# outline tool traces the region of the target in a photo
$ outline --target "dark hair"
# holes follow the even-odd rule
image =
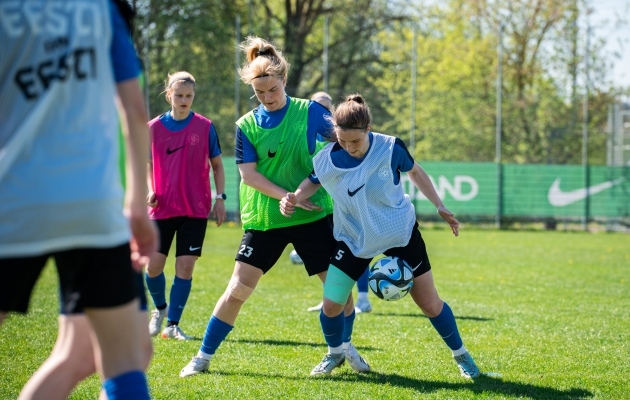
[[[117,7],[119,11],[131,34],[133,34],[133,21],[136,16],[136,12],[132,6],[128,1],[124,0],[113,0],[113,2]]]
[[[347,96],[345,101],[339,104],[333,108],[333,121],[335,128],[342,129],[365,129],[372,124],[371,110],[361,95],[357,93]]]

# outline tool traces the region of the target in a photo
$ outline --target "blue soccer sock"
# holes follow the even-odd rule
[[[455,319],[451,309],[446,302],[444,302],[442,312],[437,316],[429,319],[436,330],[450,349],[454,351],[463,348],[463,343],[459,333]]]
[[[106,393],[109,400],[146,400],[150,399],[149,390],[145,374],[141,371],[138,370],[134,371],[130,371],[106,380],[103,382],[102,386]]]
[[[164,273],[162,273],[152,278],[145,274],[145,279],[147,286],[147,288],[151,296],[156,307],[166,306],[165,290],[166,284]]]
[[[222,321],[213,315],[208,324],[204,335],[200,349],[201,352],[210,355],[214,354],[219,346],[233,328],[233,326]]]
[[[369,268],[366,268],[364,272],[358,280],[357,283],[357,288],[359,293],[367,293],[368,291],[368,286]]]
[[[334,317],[329,317],[325,315],[322,310],[320,313],[320,321],[325,340],[330,348],[335,348],[341,346],[343,342],[345,322],[345,317],[343,311],[338,315]]]
[[[349,343],[351,340],[353,330],[353,326],[356,314],[354,310],[354,308],[352,312],[350,315],[344,317],[343,343]]]
[[[168,313],[168,321],[171,325],[176,324],[180,321],[185,306],[191,290],[192,278],[188,280],[179,278],[180,277],[175,276],[170,293],[170,305]]]

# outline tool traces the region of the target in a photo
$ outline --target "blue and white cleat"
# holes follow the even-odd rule
[[[330,374],[334,368],[341,366],[345,362],[345,357],[344,353],[336,354],[327,353],[324,357],[320,363],[311,371],[310,375],[314,376],[326,374]]]
[[[479,369],[476,365],[471,355],[467,352],[459,356],[455,356],[454,358],[459,368],[461,375],[466,378],[470,379],[477,378],[480,373]]]

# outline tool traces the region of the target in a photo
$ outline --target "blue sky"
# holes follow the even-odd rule
[[[607,43],[606,50],[610,52],[618,52],[624,56],[620,59],[614,59],[614,67],[611,74],[611,78],[616,85],[630,86],[630,0],[589,0],[590,6],[593,10],[591,17],[592,24],[595,28],[593,34],[598,37],[602,37],[607,38]],[[615,23],[620,17],[626,21],[622,28]]]

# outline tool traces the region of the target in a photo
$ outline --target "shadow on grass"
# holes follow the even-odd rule
[[[399,313],[391,312],[393,313],[376,312],[372,312],[369,314],[381,317],[412,317],[429,318],[424,315],[420,313]],[[458,320],[468,320],[485,322],[495,320],[492,318],[479,317],[471,316],[454,316]]]
[[[579,388],[573,388],[566,390],[562,390],[549,387],[506,381],[501,378],[485,376],[483,375],[473,381],[467,381],[459,383],[421,380],[395,374],[366,373],[358,374],[353,373],[313,377],[307,376],[290,376],[279,374],[270,374],[249,372],[237,373],[222,371],[213,371],[207,373],[212,374],[230,376],[243,376],[284,379],[303,380],[321,380],[378,384],[386,384],[403,388],[416,390],[419,395],[445,390],[457,391],[462,390],[469,390],[478,395],[485,394],[494,394],[498,395],[539,400],[558,399],[585,399],[593,397],[593,393],[587,390]]]
[[[227,339],[224,341],[237,343],[258,344],[278,346],[287,346],[291,347],[300,346],[306,346],[316,348],[326,348],[326,344],[322,341],[321,343],[304,342],[287,340],[268,340],[270,339],[263,340],[241,339]],[[354,346],[358,349],[365,350],[380,350],[380,348],[376,348],[371,346]]]

